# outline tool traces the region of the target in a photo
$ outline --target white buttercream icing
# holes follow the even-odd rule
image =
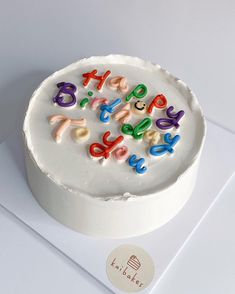
[[[63,69],[56,72],[45,80],[34,93],[30,101],[24,124],[24,134],[27,147],[33,160],[45,175],[62,188],[79,195],[94,197],[105,200],[133,200],[137,197],[155,194],[170,187],[187,171],[200,154],[205,134],[205,121],[201,109],[195,96],[186,84],[159,66],[137,58],[119,55],[110,55],[103,57],[93,57],[81,60]],[[102,142],[102,134],[109,130],[114,138],[121,134],[119,123],[112,118],[109,124],[102,123],[99,119],[99,110],[91,110],[88,104],[84,110],[78,106],[82,98],[87,97],[88,89],[94,93],[93,97],[106,97],[110,101],[120,98],[124,98],[125,94],[113,90],[105,85],[101,94],[96,90],[93,82],[85,89],[82,84],[83,80],[82,74],[97,69],[101,75],[107,70],[111,70],[111,77],[118,76],[125,76],[131,89],[143,82],[148,88],[148,95],[143,99],[148,105],[157,94],[164,94],[168,100],[168,106],[174,106],[176,111],[185,110],[185,115],[180,121],[180,128],[176,132],[174,128],[168,131],[173,134],[180,134],[181,139],[175,147],[174,155],[155,158],[148,156],[148,143],[143,141],[138,142],[132,138],[125,137],[124,144],[129,147],[130,154],[135,154],[146,159],[147,173],[140,176],[125,162],[119,163],[113,158],[108,159],[105,166],[87,156],[89,145],[95,142]],[[69,127],[63,136],[61,143],[57,144],[53,139],[52,134],[55,128],[48,123],[48,117],[55,114],[59,114],[78,119],[84,117],[87,121],[87,126],[91,131],[89,139],[83,143],[75,143],[72,136],[73,127]],[[71,82],[77,86],[76,96],[78,101],[77,106],[69,109],[59,107],[52,102],[52,98],[56,95],[58,89],[55,85],[59,82]],[[161,117],[165,117],[165,111],[155,110],[153,117],[153,124],[152,129],[156,129],[155,120]],[[134,125],[141,120],[140,116],[133,115],[130,124]]]

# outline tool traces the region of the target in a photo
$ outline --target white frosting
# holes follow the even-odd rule
[[[103,57],[93,57],[81,60],[55,73],[46,79],[34,93],[30,101],[24,124],[24,134],[27,147],[31,158],[44,174],[60,187],[74,194],[108,200],[133,200],[142,196],[155,195],[175,184],[178,180],[191,166],[200,154],[205,134],[205,122],[201,109],[195,96],[185,84],[157,65],[132,57],[117,55],[111,55]],[[171,156],[166,156],[159,158],[150,157],[147,151],[149,146],[145,141],[138,142],[132,138],[125,137],[124,144],[129,147],[130,154],[135,154],[145,159],[148,170],[144,175],[138,175],[126,162],[119,163],[111,157],[103,167],[99,162],[92,160],[88,154],[89,145],[95,142],[102,143],[102,134],[110,129],[113,138],[121,135],[120,124],[112,118],[109,124],[102,123],[99,119],[99,109],[93,110],[88,106],[83,110],[78,106],[81,99],[87,96],[89,90],[94,93],[93,97],[105,97],[112,101],[117,98],[125,98],[125,95],[110,89],[105,85],[101,94],[94,87],[96,82],[92,80],[86,89],[82,86],[83,79],[82,74],[97,68],[98,74],[102,74],[107,70],[111,71],[110,77],[123,76],[127,78],[131,90],[140,83],[144,83],[148,89],[148,95],[143,99],[148,105],[157,94],[164,94],[168,100],[168,106],[174,106],[176,111],[184,110],[186,115],[179,121],[180,127],[177,133],[174,128],[168,131],[173,134],[179,134],[181,139],[174,148],[176,152]],[[52,134],[57,126],[48,124],[48,117],[55,114],[62,114],[74,118],[87,118],[87,126],[91,131],[89,140],[83,143],[74,143],[71,130],[75,127],[69,127],[63,136],[60,145],[53,140]],[[57,94],[58,90],[56,83],[65,81],[77,85],[77,106],[69,109],[60,107],[52,102],[52,98]],[[152,129],[157,129],[155,122],[158,118],[165,117],[165,111],[154,110]],[[133,115],[130,124],[134,125],[144,117]],[[125,103],[124,102],[117,109],[121,108]]]

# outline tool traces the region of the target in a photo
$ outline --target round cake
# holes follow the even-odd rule
[[[33,194],[41,206],[58,221],[71,228],[87,235],[116,238],[133,236],[149,232],[164,224],[177,214],[189,198],[194,188],[199,160],[204,141],[206,126],[200,106],[195,96],[186,84],[159,66],[135,57],[116,55],[86,58],[56,72],[45,80],[34,93],[29,103],[24,122],[23,131],[25,144],[26,164],[28,182]]]

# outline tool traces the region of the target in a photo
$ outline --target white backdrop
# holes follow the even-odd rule
[[[117,53],[138,56],[160,64],[175,75],[183,79],[196,93],[207,117],[229,129],[235,133],[234,96],[235,58],[235,1],[231,0],[154,0],[124,0],[114,1],[110,0],[68,1],[53,0],[49,1],[23,0],[19,1],[1,0],[0,17],[0,142],[16,128],[20,128],[20,124],[25,106],[34,88],[47,76],[54,71],[82,57],[112,53]],[[14,293],[49,293],[54,289],[58,293],[65,293],[67,288],[72,293],[106,293],[104,289],[84,274],[23,226],[0,208],[0,292],[5,294]],[[162,282],[157,293],[223,293],[234,293],[235,289],[232,280],[234,268],[230,262],[226,263],[226,270],[221,269],[221,279],[215,277],[212,273],[217,264],[212,261],[235,261],[235,255],[222,233],[218,234],[216,224],[211,223],[215,238],[209,247],[199,238],[199,246],[193,247],[196,243],[192,240],[192,247],[182,253],[174,267]],[[205,256],[212,256],[211,246],[215,247],[214,242],[223,246],[214,257],[205,261]],[[224,215],[221,221],[226,227],[229,223]],[[231,207],[232,198],[228,198],[227,209]],[[234,237],[229,243],[234,244]],[[203,270],[203,276],[199,274]]]

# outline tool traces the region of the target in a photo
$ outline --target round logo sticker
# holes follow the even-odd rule
[[[152,260],[149,254],[141,248],[133,245],[121,245],[121,246],[113,250],[107,259],[106,266],[106,272],[109,279],[114,286],[123,291],[128,292],[137,292],[142,290],[148,286],[151,282],[153,278],[154,274],[154,265]]]

